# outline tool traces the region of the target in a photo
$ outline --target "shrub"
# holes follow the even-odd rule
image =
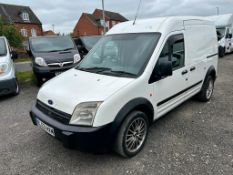
[[[0,17],[0,36],[4,36],[8,39],[9,43],[12,47],[18,48],[21,47],[22,42],[23,40],[23,36],[15,29],[13,25],[10,25],[4,24],[3,20]]]

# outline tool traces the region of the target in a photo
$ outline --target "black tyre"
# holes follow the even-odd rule
[[[140,111],[132,111],[127,117],[121,126],[118,132],[115,143],[114,147],[116,152],[122,156],[127,158],[132,157],[139,153],[141,151],[145,144],[147,138],[149,126],[148,118],[145,113],[144,113]]]
[[[214,78],[212,76],[208,76],[204,82],[201,90],[197,96],[197,99],[202,102],[206,102],[210,100],[212,96],[214,88]]]
[[[38,75],[35,75],[36,77],[37,82],[36,80],[37,84],[37,86],[40,87],[42,86],[44,82],[43,83],[43,78]]]
[[[19,95],[20,91],[20,87],[17,79],[15,80],[16,86],[15,91],[13,93],[14,97],[15,96]]]
[[[221,57],[221,58],[225,56],[225,47],[221,47],[220,45],[219,50],[219,57]]]

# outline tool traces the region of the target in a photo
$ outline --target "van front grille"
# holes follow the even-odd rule
[[[50,107],[42,102],[38,100],[37,99],[36,106],[38,109],[39,110],[44,114],[49,117],[60,122],[64,124],[69,124],[70,118],[71,120],[71,115],[60,111],[51,107]]]
[[[64,67],[71,66],[74,64],[73,61],[70,61],[68,62],[54,63],[49,63],[48,66],[51,67],[56,68],[60,68]]]

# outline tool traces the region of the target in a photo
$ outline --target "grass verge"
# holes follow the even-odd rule
[[[16,72],[16,76],[20,84],[29,84],[36,85],[36,79],[32,71],[28,71],[24,72]]]
[[[26,58],[19,58],[14,60],[15,63],[26,62],[31,62],[31,59],[28,57],[24,57]]]

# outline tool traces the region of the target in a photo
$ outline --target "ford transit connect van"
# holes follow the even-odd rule
[[[138,20],[134,25],[132,21],[119,24],[111,29],[88,54],[78,66],[51,80],[44,85],[39,91],[36,102],[31,111],[31,117],[34,124],[39,126],[51,135],[61,140],[66,146],[73,147],[78,147],[81,149],[96,149],[100,150],[110,148],[114,148],[116,152],[125,157],[131,157],[137,154],[143,147],[147,139],[149,127],[154,121],[179,105],[188,99],[196,95],[199,100],[203,102],[209,101],[213,93],[214,85],[217,76],[218,48],[216,30],[213,23],[196,17],[169,17],[165,18],[161,18]]]
[[[6,38],[4,37],[0,37],[0,96],[11,94],[16,95],[20,94],[19,93],[19,87],[15,74],[15,70],[13,62],[14,61],[12,60],[17,58],[17,53],[14,51],[12,51]]]

